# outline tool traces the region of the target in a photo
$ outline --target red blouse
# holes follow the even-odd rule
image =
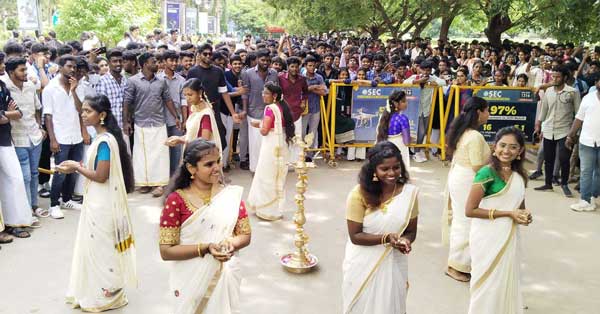
[[[273,111],[268,107],[266,107],[265,110],[264,116],[266,117],[270,117],[271,119],[269,126],[269,130],[274,128],[275,119]],[[285,128],[285,121],[282,117],[281,121],[281,125]],[[280,105],[278,105],[278,107],[280,110],[281,113],[282,111],[282,109]],[[264,122],[264,117],[263,120]]]
[[[160,219],[160,244],[164,244],[175,245],[179,244],[180,234],[180,227],[196,210],[190,202],[185,199],[184,192],[178,190],[168,195],[163,208]],[[251,229],[247,213],[244,202],[241,201],[236,225],[233,232],[233,236],[247,234],[251,234]]]
[[[199,139],[202,135],[202,130],[207,130],[211,132],[212,132],[212,127],[210,117],[209,115],[204,115],[201,120],[200,125],[197,136]]]

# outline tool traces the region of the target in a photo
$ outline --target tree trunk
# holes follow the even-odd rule
[[[491,46],[496,48],[500,48],[502,44],[501,35],[513,26],[512,22],[509,17],[501,14],[497,14],[488,18],[488,24],[484,32],[486,35]]]
[[[371,36],[372,39],[378,39],[381,33],[381,31],[380,27],[376,26],[369,26],[367,30],[367,31]]]
[[[445,44],[447,44],[449,40],[448,36],[449,34],[449,30],[453,21],[455,17],[456,16],[443,16],[442,19],[439,37],[439,40],[443,42]]]

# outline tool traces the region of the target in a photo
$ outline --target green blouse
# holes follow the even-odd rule
[[[474,184],[480,184],[484,190],[484,197],[490,196],[495,194],[501,191],[507,184],[501,177],[490,165],[486,165],[479,170],[476,174],[474,180]]]

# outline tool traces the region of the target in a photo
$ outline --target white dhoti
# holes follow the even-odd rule
[[[251,172],[255,172],[258,161],[262,139],[262,137],[260,133],[260,129],[252,126],[252,122],[256,122],[260,123],[262,121],[259,119],[255,119],[248,116],[247,119],[248,123],[249,155],[249,168]]]
[[[23,227],[32,225],[32,211],[29,205],[29,201],[25,189],[24,181],[19,161],[14,147],[12,146],[0,146],[0,202],[3,219],[0,216],[0,230],[2,230],[2,219],[5,226],[15,227]]]
[[[289,162],[294,163],[298,161],[298,159],[300,151],[299,147],[295,144],[293,144],[289,146]],[[299,137],[303,136],[302,131],[302,119],[301,117],[299,118],[294,123],[294,130],[295,136]]]
[[[167,185],[169,180],[169,152],[168,147],[164,144],[167,138],[167,130],[165,125],[157,127],[144,127],[136,126],[134,134],[134,143],[132,159],[136,186],[148,186],[150,187]]]

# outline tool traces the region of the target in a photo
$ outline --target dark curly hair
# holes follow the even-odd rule
[[[385,159],[392,158],[396,158],[401,163],[401,174],[397,182],[402,185],[408,182],[409,178],[409,174],[402,158],[401,152],[399,150],[396,145],[388,141],[383,141],[378,143],[369,150],[367,157],[361,168],[358,178],[361,193],[367,205],[372,208],[376,208],[381,205],[381,198],[383,190],[381,181],[373,181],[373,177],[377,166],[381,164]]]
[[[182,189],[189,187],[192,183],[191,174],[187,169],[186,164],[196,165],[202,158],[217,148],[215,143],[202,138],[197,138],[188,143],[183,154],[183,161],[171,178],[170,183],[165,194],[166,197],[175,190]]]

